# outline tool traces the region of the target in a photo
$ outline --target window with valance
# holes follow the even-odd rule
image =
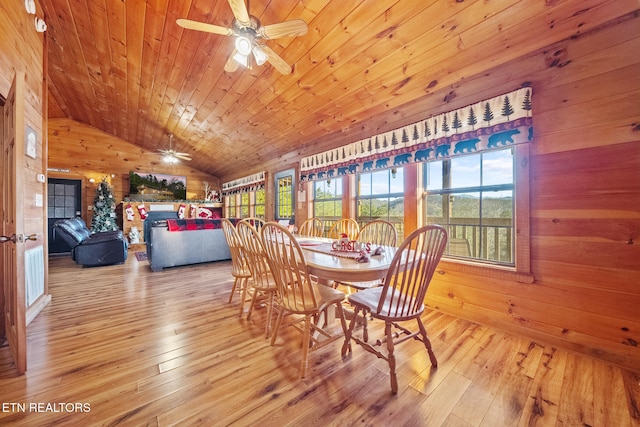
[[[470,153],[480,152],[533,141],[533,130],[531,112],[531,88],[526,87],[452,111],[433,116],[412,124],[367,138],[333,149],[302,158],[300,168],[300,181],[310,181],[321,180],[344,175],[397,167],[410,163],[444,159]]]

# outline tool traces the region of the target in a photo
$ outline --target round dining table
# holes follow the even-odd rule
[[[371,247],[371,252],[367,253],[369,262],[357,262],[352,254],[329,250],[332,239],[301,236],[296,239],[303,251],[309,273],[319,278],[322,282],[337,281],[362,282],[383,279],[386,275],[397,249],[396,247],[384,246],[381,255],[374,255],[375,245]]]

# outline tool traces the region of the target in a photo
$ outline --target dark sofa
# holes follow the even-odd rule
[[[92,234],[82,218],[72,218],[57,221],[54,225],[53,230],[53,238],[56,239],[60,238],[71,247],[71,254],[72,258],[77,264],[88,267],[102,266],[106,265],[122,263],[127,259],[128,250],[128,243],[121,230],[104,232],[100,232]]]

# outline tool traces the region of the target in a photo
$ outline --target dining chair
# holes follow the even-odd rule
[[[371,243],[376,246],[396,246],[397,236],[397,232],[395,226],[390,222],[383,220],[374,220],[367,223],[361,228],[356,240],[363,243]],[[333,287],[342,286],[346,286],[350,289],[358,291],[375,287],[382,286],[383,279],[376,280],[352,282],[337,280],[333,282]],[[368,323],[367,316],[362,316],[363,336],[364,342],[368,341]]]
[[[298,231],[298,235],[312,237],[321,237],[323,232],[323,224],[321,219],[314,217],[306,220],[301,226]]]
[[[247,217],[240,220],[246,222],[247,222],[252,226],[259,232],[261,231],[262,227],[265,223],[265,220],[261,218],[257,217]]]
[[[247,315],[247,320],[250,320],[253,310],[259,301],[265,301],[267,309],[267,318],[265,326],[265,334],[268,338],[270,333],[275,295],[277,288],[267,261],[261,236],[257,229],[252,225],[250,221],[242,220],[237,224],[236,229],[240,238],[243,243],[244,252],[248,267],[251,272],[251,278],[247,285],[247,293],[251,293],[251,300]]]
[[[447,244],[447,231],[440,225],[427,225],[413,232],[405,239],[394,256],[384,282],[383,286],[363,290],[348,296],[348,302],[354,307],[354,313],[346,333],[342,351],[342,357],[351,352],[351,339],[368,351],[389,363],[391,389],[393,394],[397,393],[396,361],[394,353],[395,346],[410,339],[420,340],[427,350],[432,366],[437,368],[437,360],[428,337],[425,327],[420,317],[424,310],[424,299],[430,282]],[[375,319],[379,319],[385,322],[385,336],[372,345],[352,334],[360,311],[363,317],[369,315]],[[417,322],[418,330],[413,332],[400,324],[412,320]],[[387,348],[386,356],[376,348],[384,344]]]
[[[240,317],[243,313],[246,296],[247,283],[251,275],[243,250],[243,245],[241,240],[233,223],[224,217],[221,221],[226,240],[230,251],[232,263],[232,269],[231,273],[234,278],[234,282],[229,299],[230,304],[236,292],[241,293],[240,312]]]
[[[327,235],[328,238],[335,239],[339,239],[342,234],[347,234],[350,240],[355,240],[359,232],[359,225],[354,219],[350,218],[344,218],[335,222],[331,227]]]
[[[271,339],[271,345],[275,344],[284,314],[290,314],[293,320],[289,321],[286,326],[292,326],[302,334],[302,358],[300,370],[300,378],[305,377],[307,373],[309,352],[323,347],[341,338],[344,334],[347,326],[342,307],[342,302],[345,297],[344,293],[331,287],[322,285],[309,275],[307,265],[301,248],[290,231],[286,228],[274,222],[267,222],[262,230],[262,238],[268,262],[278,288],[278,304],[280,308]],[[323,324],[327,316],[326,310],[335,306],[336,314],[341,323],[341,333],[332,332],[323,328]]]

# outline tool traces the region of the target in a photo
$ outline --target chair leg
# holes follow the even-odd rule
[[[258,293],[258,292],[254,287],[253,293],[247,315],[247,320],[250,320],[251,315],[257,299]],[[242,310],[240,314],[241,316],[242,314]]]
[[[236,291],[238,282],[240,279],[239,277],[235,277],[231,292],[228,303],[230,304]]]
[[[248,279],[246,278],[242,278],[240,282],[241,284],[242,291],[240,304],[239,311],[239,316],[242,317],[244,308],[244,304],[245,304],[248,285]]]
[[[354,309],[353,316],[350,321],[349,326],[345,331],[345,340],[341,352],[342,357],[346,357],[347,353],[352,353],[352,349],[350,341],[356,324],[357,316],[361,308],[356,306]]]
[[[396,367],[396,362],[394,352],[394,345],[392,331],[392,324],[388,320],[385,324],[385,333],[387,342],[388,356],[388,361],[390,372],[390,381],[391,389],[393,394],[397,394],[398,386],[397,382]]]
[[[281,307],[280,309],[272,335],[270,345],[272,346],[274,345],[277,338],[279,328],[283,317],[284,311]]]
[[[426,330],[420,316],[415,319],[417,320],[422,337],[422,340],[428,352],[429,356],[432,366],[437,368],[438,364],[437,359],[432,349],[431,343],[427,335]]]
[[[302,357],[300,377],[303,378],[306,376],[306,372],[308,367],[308,363],[309,349],[311,329],[311,318],[309,315],[305,315],[304,322],[303,336],[302,347]]]
[[[267,310],[267,318],[265,328],[265,337],[269,338],[270,327],[271,329],[271,323],[273,311],[274,298],[274,294],[273,292],[269,292],[269,296]]]

